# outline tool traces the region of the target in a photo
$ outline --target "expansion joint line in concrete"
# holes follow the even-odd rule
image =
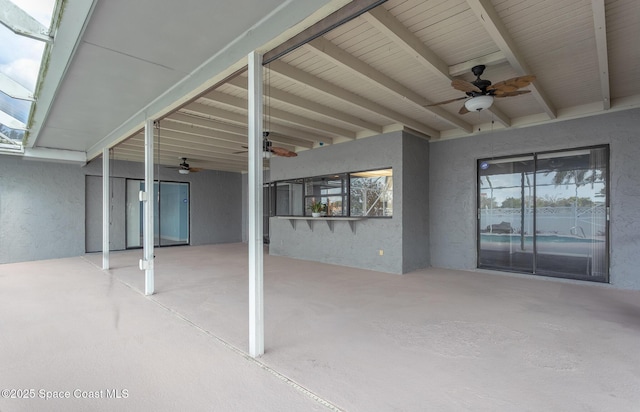
[[[248,354],[227,341],[195,323],[180,313],[155,299],[153,295],[146,296],[140,291],[131,285],[118,278],[112,274],[98,266],[84,257],[81,258],[105,274],[110,276],[118,282],[134,292],[151,301],[174,316],[208,336],[214,339],[228,349],[243,357],[246,360],[266,371],[298,391],[329,409],[335,412],[346,412],[345,410],[324,399],[297,382],[267,365],[259,360],[252,357]]]

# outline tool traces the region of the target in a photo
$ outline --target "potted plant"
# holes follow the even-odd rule
[[[325,210],[325,206],[323,203],[313,200],[309,208],[310,209],[312,213],[312,217],[320,217],[323,210]]]

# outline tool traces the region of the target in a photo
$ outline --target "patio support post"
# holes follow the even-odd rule
[[[140,199],[143,203],[143,214],[144,218],[143,225],[143,259],[140,260],[140,270],[145,270],[145,295],[152,295],[154,292],[154,198],[154,176],[153,172],[154,138],[154,121],[149,119],[145,123],[145,190],[140,192]]]
[[[249,354],[255,358],[264,354],[264,317],[263,294],[263,172],[262,114],[263,110],[263,78],[262,55],[254,51],[248,55],[248,151],[249,161],[248,165],[249,215],[249,263]]]
[[[110,152],[109,148],[104,148],[102,156],[103,165],[102,163],[103,185],[103,206],[102,210],[103,214],[102,243],[102,269],[107,271],[110,267],[109,259],[110,229],[110,171]]]

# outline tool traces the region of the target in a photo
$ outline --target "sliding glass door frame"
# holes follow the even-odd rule
[[[477,268],[601,282],[609,282],[610,240],[609,236],[610,184],[609,145],[585,147],[478,159],[476,163],[476,201],[477,209],[476,238]],[[573,202],[573,207],[557,207],[558,203],[544,203],[563,191],[565,195],[571,185],[575,185],[575,195],[567,198],[559,197],[558,201]],[[513,177],[510,185],[494,187],[491,177],[501,175],[502,181],[520,173],[518,188]],[[497,174],[488,173],[489,168],[503,163],[507,168]],[[579,197],[579,190],[590,187],[587,197]],[[586,213],[589,225],[580,224],[580,216],[584,217]],[[510,226],[517,214],[519,209],[519,225]],[[501,224],[495,221],[493,206],[497,209]],[[575,223],[570,229],[566,229],[570,217]],[[495,191],[504,190],[503,196],[494,197]],[[507,196],[513,194],[519,190],[519,199]],[[496,253],[497,261],[491,261],[491,253]],[[512,204],[505,209],[505,200],[509,200]],[[540,238],[546,242],[540,250]],[[502,199],[502,206],[498,207],[497,199]],[[573,262],[579,269],[569,268]],[[580,264],[586,265],[583,274]],[[529,196],[524,192],[529,185]],[[594,198],[604,197],[604,202]],[[511,220],[504,217],[511,213]],[[540,184],[545,191],[540,192]],[[583,165],[588,160],[588,167]],[[525,259],[532,259],[528,264]]]
[[[191,217],[191,205],[190,182],[167,181],[163,180],[159,182],[154,180],[154,221],[155,228],[154,233],[154,247],[183,246],[190,244],[191,227],[190,223]],[[163,224],[162,207],[162,187],[167,184],[186,185],[186,198],[182,200],[186,205],[186,222],[182,222],[186,227],[186,240],[169,244],[163,244],[162,239],[162,228]],[[139,190],[143,190],[144,184],[144,180],[132,178],[127,178],[126,181],[125,207],[127,208],[125,226],[125,241],[126,249],[135,249],[143,247],[141,241],[137,242],[138,244],[130,239],[134,232],[141,240],[142,232],[141,222],[142,220],[142,209],[138,197]],[[128,182],[138,182],[140,186],[133,191]],[[139,221],[131,222],[133,213],[140,216]],[[139,205],[132,211],[129,209],[134,205]],[[137,231],[129,225],[136,225]]]

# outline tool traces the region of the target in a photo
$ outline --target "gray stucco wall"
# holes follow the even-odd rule
[[[160,179],[164,181],[183,182],[190,182],[190,244],[195,245],[238,242],[242,241],[242,211],[239,206],[242,201],[242,175],[238,173],[215,171],[205,171],[183,175],[174,170],[161,167],[159,171]],[[110,174],[115,177],[135,179],[144,179],[144,167],[143,163],[112,161]],[[97,159],[81,169],[88,175],[102,176],[102,164],[101,159]],[[111,232],[117,239],[125,239],[125,225]],[[113,205],[113,209],[124,211],[125,206],[123,198],[118,204]],[[102,208],[101,191],[95,204]],[[153,172],[158,173],[157,167]]]
[[[640,124],[640,109],[632,110],[532,127],[484,134],[465,138],[432,143],[430,147],[430,212],[431,262],[433,266],[460,269],[474,269],[476,265],[476,162],[478,158],[509,155],[603,144],[610,144],[610,203],[611,207],[610,230],[611,246],[610,283],[618,288],[640,289],[640,273],[637,269],[638,255],[640,248],[640,143],[638,128]]]
[[[85,178],[80,167],[75,165],[48,163],[27,160],[14,156],[0,155],[0,263],[5,263],[67,257],[80,255],[84,252]]]
[[[79,166],[27,160],[14,156],[0,155],[0,263],[4,263],[76,256],[84,254],[86,242],[93,243],[102,236],[102,190],[94,187],[87,190],[87,182],[95,181],[102,173],[102,159],[96,159],[84,167]],[[210,171],[181,175],[170,169],[160,168],[160,178],[165,181],[177,181],[190,182],[191,200],[190,239],[192,245],[239,242],[242,238],[242,178],[240,173]],[[126,178],[143,179],[145,166],[138,162],[111,162],[111,174],[120,183]],[[124,243],[125,228],[120,219],[115,219],[111,229],[112,247],[119,250]],[[116,196],[113,206],[114,216],[122,216],[125,207],[123,196]],[[95,228],[90,230],[92,238],[87,240],[85,226]],[[91,208],[89,213],[85,213],[87,205]]]
[[[403,273],[409,272],[413,270],[430,266],[429,233],[429,143],[425,140],[405,133],[403,141],[403,162],[402,184],[404,188],[403,193],[402,233],[403,255]]]
[[[312,221],[311,227],[304,221],[296,221],[295,230],[287,219],[270,218],[270,254],[400,274],[412,269],[428,266],[428,250],[426,236],[427,213],[411,206],[405,206],[406,187],[416,185],[426,187],[428,143],[413,136],[408,136],[399,131],[369,138],[299,153],[298,158],[272,159],[270,171],[273,181],[387,167],[392,167],[394,175],[394,189],[393,198],[394,216],[390,218],[374,218],[357,221],[353,232],[348,222],[334,222],[332,231],[325,221]],[[416,228],[408,229],[403,223],[406,212],[412,217],[423,216]],[[424,201],[429,194],[425,191],[413,192],[410,198]],[[409,156],[407,173],[403,161],[404,155]],[[417,242],[405,251],[406,243]],[[405,142],[409,142],[407,148],[405,153]]]

